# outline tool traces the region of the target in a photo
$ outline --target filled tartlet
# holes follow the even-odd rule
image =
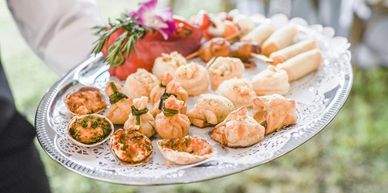
[[[150,139],[143,134],[138,131],[134,130],[130,130],[118,129],[112,136],[110,139],[111,147],[112,151],[117,158],[123,162],[130,164],[140,164],[145,162],[152,156],[153,150],[152,144]]]
[[[99,89],[95,87],[85,86],[67,95],[64,101],[69,111],[76,115],[84,115],[88,114],[99,113],[103,111],[106,108],[107,104],[106,100],[104,96],[100,91]]]
[[[106,141],[113,132],[114,128],[112,123],[105,117],[101,115],[97,114],[92,114],[88,115],[77,116],[73,117],[68,126],[68,135],[71,140],[78,145],[83,146],[89,147],[98,145]]]
[[[210,144],[205,140],[198,137],[192,136],[184,136],[186,137],[171,139],[166,139],[158,141],[157,145],[164,158],[176,164],[184,165],[187,164],[193,164],[207,159],[213,155],[213,150]]]

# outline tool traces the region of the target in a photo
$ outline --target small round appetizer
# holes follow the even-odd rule
[[[106,108],[107,104],[106,100],[104,96],[100,91],[99,89],[95,87],[85,86],[86,87],[82,87],[76,91],[71,93],[67,95],[64,101],[66,105],[70,112],[76,115],[84,115],[88,114],[99,113],[103,111]]]
[[[186,136],[181,138],[169,139],[160,140],[157,144],[159,149],[162,154],[167,160],[179,165],[193,164],[207,159],[213,155],[213,151],[211,145],[203,139],[198,137],[190,136]]]
[[[67,133],[70,139],[76,144],[81,146],[90,147],[98,145],[106,141],[113,132],[114,128],[112,123],[105,117],[101,115],[97,114],[91,114],[89,115],[85,115],[77,116],[73,117],[68,126],[68,131]]]
[[[134,130],[128,130],[118,129],[114,133],[110,139],[112,151],[117,158],[122,161],[129,164],[140,164],[146,162],[152,156],[153,150],[152,144],[149,138],[144,135],[138,131]]]

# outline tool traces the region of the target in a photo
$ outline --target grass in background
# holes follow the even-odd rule
[[[148,187],[136,187],[116,185],[92,180],[69,171],[56,163],[41,151],[41,155],[46,167],[54,193],[66,193],[70,192],[85,193],[126,193],[137,192],[152,193],[156,192],[175,193],[210,193],[214,192],[235,193],[266,192],[276,193],[293,192],[319,193],[324,192],[338,193],[347,192],[385,192],[388,188],[388,70],[383,68],[378,68],[369,70],[354,68],[354,85],[348,101],[336,118],[325,130],[296,150],[272,162],[238,174],[205,182],[185,185],[179,185]],[[3,63],[15,97],[18,109],[22,112],[32,121],[38,102],[45,92],[59,77],[53,73],[33,53],[28,47],[19,34],[5,5],[5,1],[0,1],[0,41]],[[114,5],[109,0],[99,0],[102,13],[105,18],[118,16],[122,12],[122,8],[134,6],[136,2],[129,3],[123,0],[116,0]],[[197,11],[195,1],[191,1],[191,5],[177,11],[178,14],[187,16]],[[202,8],[218,12],[215,5],[220,1],[204,1]]]

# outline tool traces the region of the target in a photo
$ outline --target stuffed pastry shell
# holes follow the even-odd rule
[[[182,137],[186,136],[189,132],[190,122],[189,118],[184,114],[180,114],[180,109],[182,109],[184,102],[180,100],[176,99],[176,97],[172,95],[165,100],[163,107],[162,112],[158,114],[155,118],[155,125],[157,133],[164,139],[170,139]]]
[[[217,57],[216,59],[212,60],[207,64],[207,68],[209,76],[211,83],[211,89],[216,90],[221,83],[226,80],[233,78],[242,78],[244,73],[244,65],[240,59],[239,58],[227,57]]]
[[[253,107],[254,119],[260,123],[265,126],[265,134],[267,135],[275,131],[277,131],[289,125],[295,124],[297,120],[296,109],[296,103],[293,99],[289,99],[277,94],[272,95],[256,97],[253,101]]]
[[[167,72],[160,76],[160,84],[155,86],[154,87],[151,91],[150,94],[150,103],[154,104],[155,103],[156,103],[165,92],[167,84],[172,80],[173,80],[173,75],[171,73]]]
[[[110,137],[110,142],[112,151],[117,158],[122,161],[129,164],[140,164],[145,162],[151,158],[153,151],[151,140],[144,135],[138,131],[134,130],[127,130],[119,129]]]
[[[224,121],[215,126],[211,133],[211,138],[223,145],[230,147],[247,147],[255,144],[259,142],[264,139],[264,135],[265,131],[264,127],[260,125],[257,121],[248,115],[248,109],[245,107],[241,107],[233,111],[229,114]]]
[[[76,144],[81,146],[90,147],[95,146],[101,144],[106,141],[113,132],[114,128],[112,123],[105,117],[101,115],[97,114],[90,114],[88,115],[74,116],[69,123],[67,133],[70,139]]]
[[[256,94],[253,88],[251,83],[244,79],[232,78],[233,79],[226,80],[221,84],[217,90],[217,93],[229,99],[235,106],[236,107],[246,106],[250,106],[253,98],[257,95]]]
[[[109,81],[106,86],[105,89],[106,94],[109,96],[109,100],[111,104],[106,115],[109,120],[114,124],[124,124],[128,117],[131,112],[132,99],[129,99],[126,95],[121,92],[121,87],[117,82],[113,81]]]
[[[167,139],[161,140],[157,142],[158,147],[164,158],[176,164],[184,165],[189,164],[193,164],[207,159],[212,156],[213,152],[211,145],[203,139],[198,137],[186,136],[179,138],[171,139]]]
[[[255,91],[257,95],[261,96],[263,95],[278,94],[284,95],[288,93],[290,86],[289,82],[288,81],[288,75],[286,71],[282,69],[276,67],[270,66],[268,66],[267,69],[259,73],[253,77],[252,82],[253,88]]]
[[[182,55],[177,52],[170,52],[172,53],[168,54],[163,53],[162,56],[159,57],[155,59],[154,65],[152,71],[153,74],[158,78],[162,77],[160,76],[167,72],[173,75],[178,67],[185,65],[187,61],[186,60]]]
[[[190,96],[194,96],[207,92],[208,90],[209,85],[209,81],[208,74],[205,68],[197,63],[193,62],[189,64],[184,66],[179,67],[175,73],[175,80],[181,84],[183,86]]]
[[[154,75],[143,69],[138,69],[136,72],[128,76],[126,80],[122,91],[125,94],[130,98],[137,98],[143,96],[147,96],[148,98],[153,87],[159,84],[158,80]]]
[[[133,104],[131,107],[131,113],[126,121],[124,125],[124,129],[128,130],[132,130],[132,129],[140,131],[140,132],[148,137],[150,137],[154,135],[155,131],[155,125],[154,118],[147,107],[148,103],[148,97],[141,97],[133,100]]]
[[[223,121],[230,112],[234,110],[234,105],[230,100],[225,97],[219,95],[209,94],[202,94],[192,109],[187,114],[192,124],[198,127],[202,128],[208,126],[215,125]]]
[[[83,87],[82,87],[76,91],[71,93],[65,97],[64,101],[66,105],[66,106],[71,113],[75,115],[83,115],[102,112],[106,107],[107,105],[106,99],[99,89],[95,87],[85,86]]]

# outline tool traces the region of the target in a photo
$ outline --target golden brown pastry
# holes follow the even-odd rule
[[[186,136],[185,137],[172,139],[167,139],[161,140],[157,142],[158,147],[164,158],[176,164],[184,165],[189,164],[193,164],[207,159],[212,156],[213,152],[211,145],[203,139],[198,137]]]
[[[181,113],[185,114],[186,112],[187,107],[186,106],[186,101],[188,98],[189,97],[187,91],[183,88],[179,82],[172,80],[167,84],[165,92],[160,96],[159,100],[155,103],[151,113],[155,116],[161,112],[162,110],[164,101],[170,96],[174,95],[178,99],[184,102],[185,102],[181,109],[180,110]]]
[[[232,78],[232,79],[226,80],[218,87],[217,92],[217,93],[229,99],[235,106],[236,107],[246,106],[250,106],[253,98],[257,95],[256,94],[251,83],[244,79]]]
[[[227,57],[217,57],[217,58],[211,61],[207,64],[207,68],[211,82],[211,86],[213,90],[216,90],[221,83],[225,80],[227,80],[233,78],[242,78],[244,73],[244,65],[241,60],[237,58]]]
[[[300,54],[290,59],[285,62],[278,65],[278,67],[286,71],[288,75],[288,78],[290,82],[301,78],[312,72],[316,71],[320,66],[322,62],[322,57],[321,53],[319,49],[314,49]]]
[[[122,92],[130,98],[137,98],[143,96],[145,96],[149,97],[151,91],[153,87],[159,84],[158,80],[154,75],[143,69],[138,69],[136,72],[128,76],[123,87]]]
[[[171,73],[167,72],[160,76],[160,84],[155,86],[154,87],[151,91],[150,94],[150,103],[154,104],[155,103],[158,101],[165,91],[168,83],[173,80],[173,75]]]
[[[290,86],[289,82],[288,81],[288,77],[287,72],[279,68],[272,66],[268,66],[267,69],[259,73],[253,77],[252,82],[253,88],[258,96],[274,94],[279,94],[284,95],[288,93]]]
[[[187,114],[192,124],[200,128],[212,125],[215,125],[223,121],[230,112],[233,111],[234,107],[233,103],[228,99],[222,96],[211,94],[202,94],[194,106]]]
[[[223,145],[230,147],[247,147],[255,144],[259,142],[264,139],[264,135],[265,131],[264,127],[262,126],[256,121],[248,115],[248,109],[245,107],[241,107],[236,110],[231,112],[224,121],[220,123],[212,130],[211,134],[211,138]]]
[[[165,100],[162,112],[158,114],[155,118],[155,124],[157,133],[164,139],[170,139],[182,137],[186,136],[188,134],[190,126],[190,120],[185,114],[181,114],[179,110],[183,108],[184,102],[179,100],[174,96],[170,96]]]
[[[307,39],[309,40],[304,40],[297,43],[293,45],[289,46],[285,48],[272,53],[271,54],[269,58],[273,60],[272,61],[271,64],[276,65],[280,63],[282,63],[291,58],[297,55],[302,53],[319,47],[316,41],[311,39]]]
[[[116,157],[120,160],[129,164],[137,165],[145,162],[152,157],[153,149],[150,139],[141,133],[135,130],[127,130],[119,129],[111,136],[110,141],[112,151]]]
[[[183,86],[190,96],[195,96],[204,93],[208,91],[209,83],[208,73],[207,72],[205,68],[197,63],[193,62],[189,64],[184,66],[179,67],[175,73],[175,80],[181,84]]]
[[[116,82],[112,80],[108,82],[105,88],[105,91],[109,98],[111,105],[108,110],[106,114],[107,118],[114,124],[124,124],[124,123],[127,119],[131,111],[130,108],[132,104],[132,99],[129,99],[126,95],[121,92],[122,89],[120,85]]]
[[[161,78],[162,75],[167,72],[171,74],[173,76],[177,68],[186,64],[187,61],[186,60],[182,55],[177,52],[170,52],[172,53],[168,54],[163,53],[162,56],[159,57],[155,59],[154,65],[152,71],[152,72],[157,78]]]
[[[154,118],[147,107],[148,103],[148,97],[141,97],[133,100],[133,104],[131,107],[131,113],[126,121],[124,125],[124,129],[129,130],[137,130],[148,137],[150,137],[154,135],[155,131],[155,123]]]
[[[296,109],[296,103],[293,99],[289,99],[277,94],[272,95],[256,97],[253,101],[253,107],[254,119],[258,122],[265,126],[265,134],[267,135],[275,131],[277,131],[289,125],[295,124],[297,120]]]
[[[266,56],[270,56],[270,54],[286,47],[293,43],[296,38],[298,34],[298,30],[296,26],[293,24],[289,24],[274,32],[262,45],[262,50],[264,55]]]

